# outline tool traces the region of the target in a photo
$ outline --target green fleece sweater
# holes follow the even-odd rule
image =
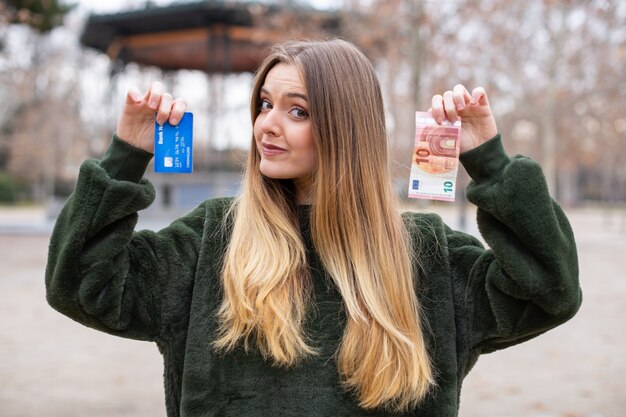
[[[480,355],[527,340],[573,317],[581,302],[575,241],[568,220],[550,197],[539,165],[524,157],[508,158],[498,137],[462,155],[462,162],[473,179],[466,192],[468,199],[478,206],[478,227],[491,248],[487,251],[475,237],[449,229],[436,214],[405,213],[403,217],[416,243],[419,235],[419,258],[424,272],[417,273],[419,298],[427,328],[427,344],[436,372],[437,386],[417,408],[402,414],[379,410],[363,411],[340,385],[334,354],[340,341],[346,318],[341,298],[317,256],[311,241],[308,207],[298,209],[314,287],[314,304],[305,328],[320,353],[291,368],[274,368],[255,352],[245,353],[242,348],[226,355],[216,355],[210,346],[217,329],[216,311],[220,303],[222,254],[229,241],[228,228],[222,227],[231,199],[210,199],[160,232],[134,231],[138,211],[147,207],[154,199],[154,188],[143,176],[151,155],[115,139],[101,161],[89,160],[82,165],[77,185],[59,217],[51,239],[46,276],[47,300],[56,310],[83,324],[114,335],[155,342],[163,356],[167,416],[249,416],[397,416],[450,417],[458,415],[461,384]]]

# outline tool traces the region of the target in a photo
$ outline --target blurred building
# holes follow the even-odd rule
[[[142,10],[106,15],[94,15],[89,18],[81,38],[83,44],[106,53],[111,59],[155,66],[165,70],[192,69],[204,71],[210,74],[221,73],[253,72],[262,58],[267,54],[271,45],[288,38],[335,36],[341,32],[341,16],[336,12],[322,11],[309,7],[283,6],[259,3],[210,0],[162,7],[149,7]]]

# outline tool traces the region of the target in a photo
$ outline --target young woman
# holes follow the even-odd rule
[[[134,230],[138,211],[150,205],[155,191],[143,176],[153,151],[153,121],[177,123],[185,109],[185,102],[164,92],[157,82],[144,94],[131,88],[111,144],[103,159],[83,163],[76,188],[60,215],[51,240],[46,279],[48,301],[55,309],[86,325],[116,335],[156,342],[164,357],[167,416],[457,416],[462,381],[480,355],[530,339],[572,317],[580,305],[576,249],[571,229],[559,206],[550,198],[539,165],[524,157],[509,158],[504,152],[485,92],[480,87],[470,93],[461,85],[432,99],[432,114],[438,121],[463,119],[461,160],[473,180],[467,190],[467,198],[478,206],[478,224],[491,249],[485,250],[476,238],[449,229],[436,214],[399,213],[388,173],[384,113],[379,84],[371,64],[352,44],[339,40],[319,42],[292,42],[278,45],[258,69],[251,97],[253,136],[240,197],[209,200],[159,233]]]

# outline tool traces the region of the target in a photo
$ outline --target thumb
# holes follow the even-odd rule
[[[473,90],[471,97],[471,102],[474,104],[487,105],[489,104],[486,93],[485,89],[482,87],[478,87]]]

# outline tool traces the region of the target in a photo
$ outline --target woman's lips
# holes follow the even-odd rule
[[[261,145],[263,154],[266,156],[273,156],[282,154],[286,152],[286,149],[280,147],[272,144],[266,143],[262,143]]]

